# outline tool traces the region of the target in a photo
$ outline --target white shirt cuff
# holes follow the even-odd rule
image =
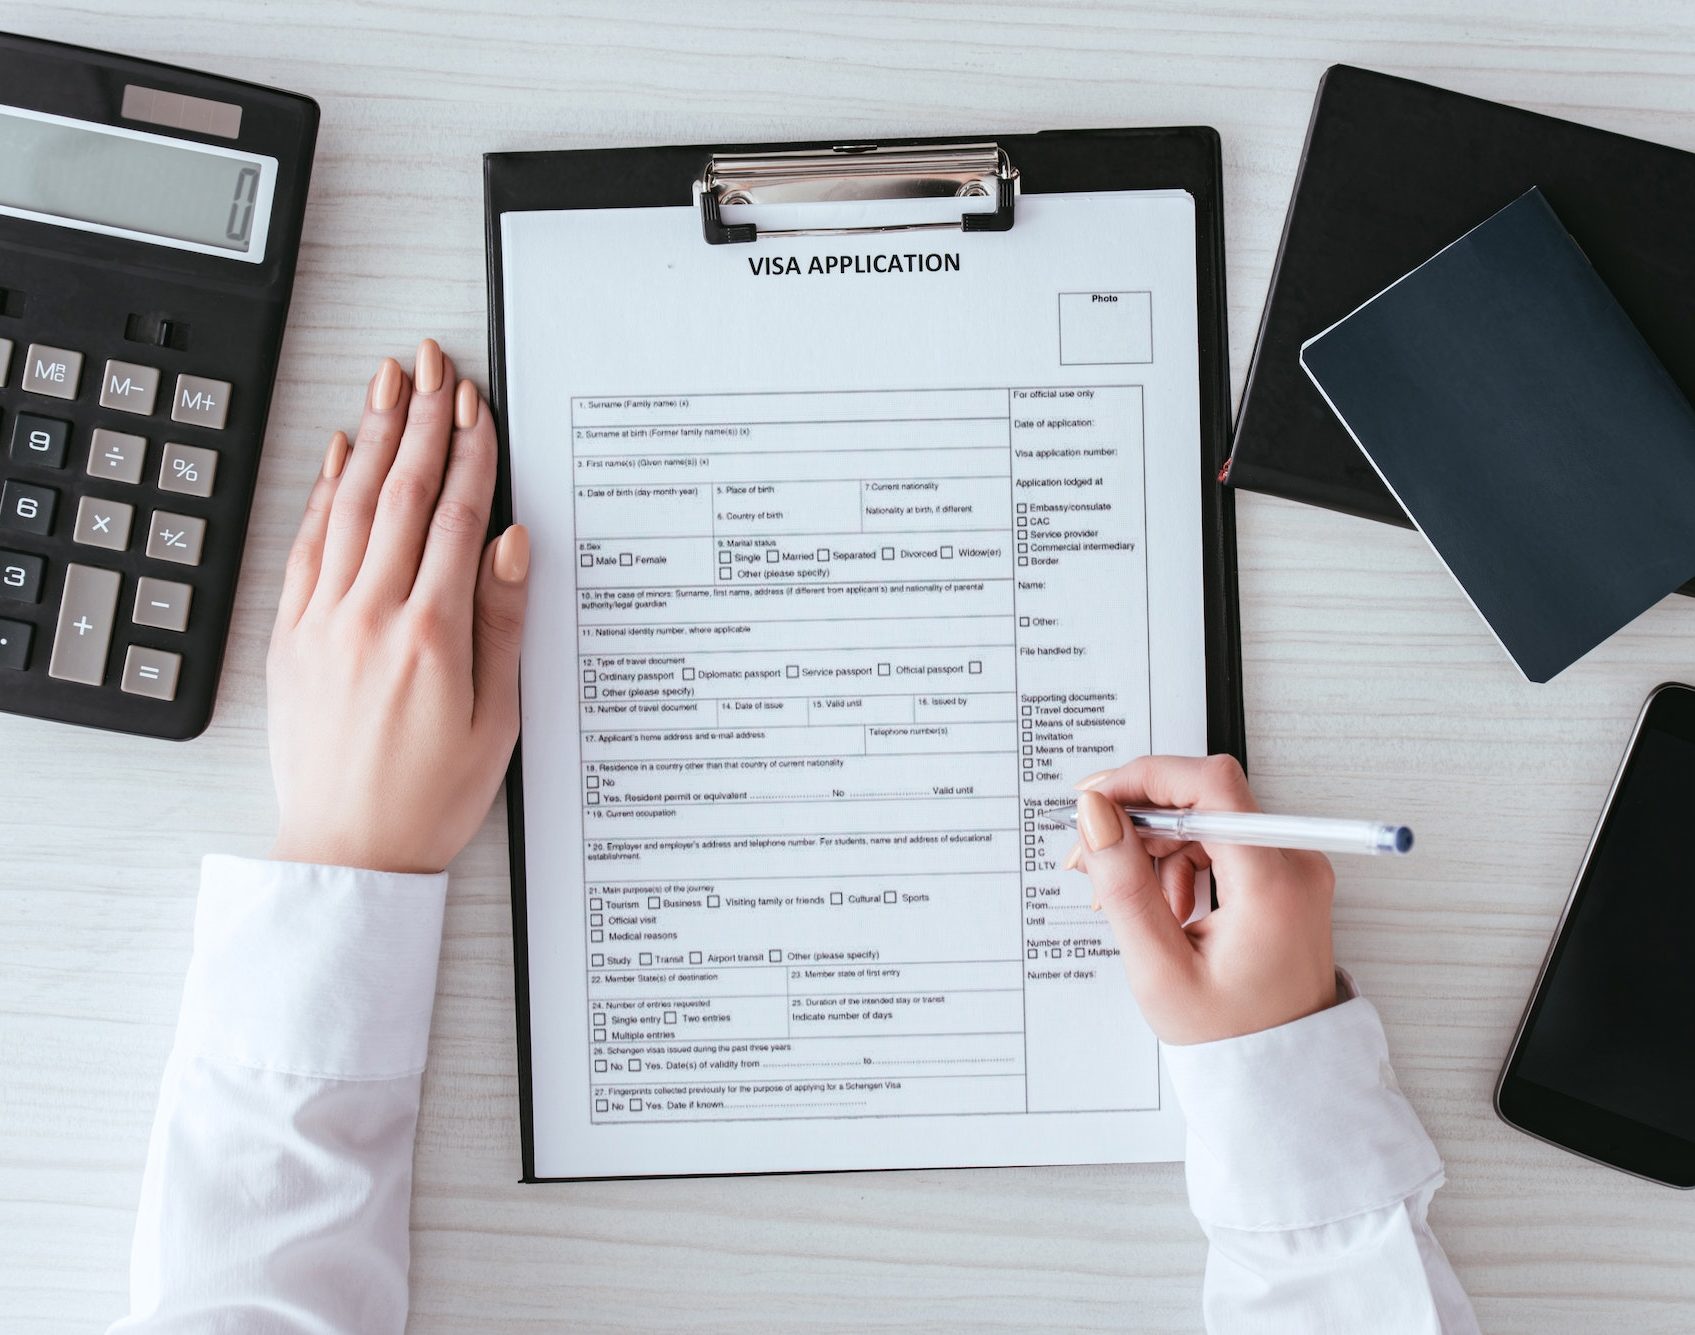
[[[381,1079],[418,1073],[425,1064],[447,883],[447,874],[414,875],[210,855],[203,860],[192,957],[184,990],[178,1051],[247,1066],[336,1079]]]
[[[1442,1160],[1395,1080],[1380,1019],[1371,1002],[1356,996],[1328,1009],[1271,1030],[1203,1044],[1161,1046],[1187,1124],[1187,1178],[1191,1209],[1203,1224],[1246,1230],[1279,1230],[1313,1227],[1386,1207],[1442,1182]]]

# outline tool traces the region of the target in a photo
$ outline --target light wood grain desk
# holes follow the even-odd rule
[[[1224,140],[1232,367],[1241,385],[1318,75],[1346,60],[1695,149],[1695,15],[1679,2],[1308,3],[1283,18],[1271,1],[1164,7],[1107,4],[621,5],[616,3],[69,0],[7,9],[5,20],[34,34],[168,60],[310,93],[324,113],[301,266],[217,716],[205,738],[181,747],[0,717],[0,1331],[89,1330],[123,1310],[129,1235],[154,1099],[188,953],[199,854],[263,851],[273,815],[265,751],[263,653],[286,545],[328,432],[351,424],[376,359],[435,333],[468,374],[485,369],[480,153],[502,149],[1182,123],[1216,125]],[[1640,699],[1660,679],[1695,677],[1695,602],[1672,598],[1547,687],[1526,686],[1416,535],[1244,494],[1238,501],[1250,760],[1258,792],[1272,808],[1395,812],[1419,829],[1420,853],[1403,863],[1345,863],[1337,910],[1339,955],[1384,1013],[1400,1078],[1449,1163],[1433,1221],[1489,1332],[1688,1330],[1695,1322],[1691,1199],[1581,1162],[1505,1129],[1488,1108],[1491,1083]],[[851,1175],[519,1187],[506,850],[498,812],[456,866],[415,1167],[413,1331],[658,1330],[753,1332],[1196,1330],[1203,1249],[1175,1166]]]

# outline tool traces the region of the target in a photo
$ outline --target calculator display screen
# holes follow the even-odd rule
[[[0,213],[254,262],[262,261],[276,174],[274,158],[0,105]]]

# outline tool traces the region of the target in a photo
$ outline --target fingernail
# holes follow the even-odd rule
[[[1101,912],[1101,905],[1097,895],[1092,901],[1091,908],[1092,912]]]
[[[385,412],[395,407],[399,397],[402,372],[398,363],[392,358],[384,358],[373,381],[371,391],[371,406],[374,411]]]
[[[322,472],[323,478],[332,479],[339,477],[345,464],[349,447],[347,438],[344,432],[338,431],[333,434],[325,455]]]
[[[493,571],[496,579],[505,584],[519,584],[525,579],[530,565],[530,541],[527,528],[520,524],[514,524],[507,529],[496,544],[493,560]]]
[[[479,396],[475,385],[468,380],[461,380],[456,392],[455,409],[455,421],[458,428],[467,429],[475,425],[479,415]]]
[[[1074,790],[1080,790],[1086,789],[1115,772],[1111,769],[1104,769],[1091,774],[1074,784]]]
[[[1078,824],[1079,830],[1090,851],[1097,852],[1118,843],[1124,834],[1119,813],[1108,799],[1094,790],[1085,790],[1077,802]]]
[[[426,338],[419,345],[416,353],[414,378],[417,389],[422,393],[433,393],[441,387],[443,373],[443,365],[441,349],[434,339]]]
[[[1061,865],[1061,870],[1068,871],[1075,869],[1078,865],[1081,859],[1083,849],[1080,842],[1073,844]]]

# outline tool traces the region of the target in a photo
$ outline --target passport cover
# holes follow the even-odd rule
[[[1300,363],[1393,495],[1430,542],[1527,678],[1544,683],[1695,573],[1695,411],[1539,191],[1533,188],[1302,347]]]
[[[1524,191],[1537,185],[1687,397],[1695,397],[1695,246],[1689,244],[1695,209],[1695,154],[1359,67],[1336,65],[1321,80],[1240,409],[1226,477],[1236,486],[1405,526],[1410,522],[1299,368],[1299,346]]]

